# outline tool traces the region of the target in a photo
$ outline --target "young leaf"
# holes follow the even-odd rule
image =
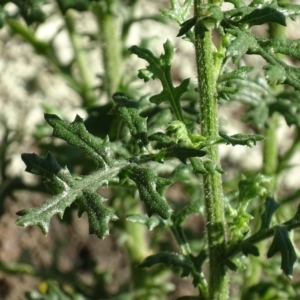
[[[293,266],[297,259],[297,256],[293,245],[290,239],[286,226],[278,226],[275,228],[275,232],[273,240],[271,245],[267,253],[267,258],[271,258],[272,257],[278,252],[280,252],[281,256],[281,268],[287,277],[288,276],[291,280],[293,277]]]
[[[193,0],[185,0],[183,4],[181,5],[180,5],[178,0],[172,0],[171,3],[171,9],[162,9],[160,10],[163,15],[167,17],[176,21],[180,24],[184,22],[189,16],[190,14],[190,10],[193,4]]]
[[[268,23],[273,23],[271,22],[277,23],[283,26],[286,26],[286,22],[284,14],[274,8],[270,7],[265,7],[261,9],[256,9],[252,11],[252,12],[245,16],[240,20],[239,19],[239,23],[247,23],[250,27],[256,25],[260,25]]]
[[[261,212],[261,225],[260,230],[264,230],[269,228],[271,221],[271,219],[274,213],[279,206],[279,204],[275,201],[274,197],[268,196],[265,201],[265,202],[262,207]]]
[[[77,115],[75,119],[72,123],[69,123],[60,119],[59,117],[53,114],[45,114],[44,117],[47,122],[53,129],[53,136],[60,138],[64,140],[69,144],[83,150],[94,158],[99,162],[101,166],[113,166],[113,160],[111,156],[111,152],[106,142],[90,134],[86,129],[82,118]]]
[[[235,36],[237,36],[236,37],[227,48],[227,54],[226,52],[227,57],[232,57],[234,63],[237,63],[243,55],[247,52],[249,48],[255,48],[256,50],[257,44],[257,43],[254,37],[249,33],[244,32],[240,30],[235,29],[233,30],[229,29],[228,32]]]
[[[245,79],[248,75],[254,68],[255,67],[249,66],[242,66],[231,72],[223,74],[218,78],[218,83],[224,82],[229,80],[238,79]]]
[[[225,140],[227,144],[230,144],[234,146],[237,145],[246,145],[251,148],[256,145],[256,142],[264,140],[264,136],[257,134],[236,134],[229,136],[224,133],[220,132],[219,131],[219,135]]]
[[[179,25],[181,25],[181,27],[178,34],[177,33],[177,37],[184,36],[182,35],[187,34],[192,27],[195,26],[197,19],[197,17],[192,17],[194,18],[189,19],[183,23]]]
[[[147,123],[146,119],[141,117],[138,112],[139,103],[128,99],[126,95],[122,93],[118,92],[112,96],[114,101],[116,105],[110,113],[114,114],[114,113],[122,117],[124,121],[128,127],[131,134],[134,138],[140,147],[146,147],[149,143],[147,136]]]
[[[239,201],[245,203],[253,198],[259,196],[263,196],[266,192],[266,188],[262,185],[269,182],[270,178],[264,175],[260,174],[259,174],[254,177],[250,179],[243,179],[239,182],[238,187],[239,185]]]
[[[276,66],[270,65],[266,65],[263,69],[265,70],[266,78],[268,81],[270,85],[274,85],[283,83],[286,79],[286,74],[285,69],[281,66],[280,65]]]
[[[300,117],[299,113],[300,111],[300,107],[299,102],[295,101],[293,101],[294,99],[293,98],[281,99],[279,98],[276,102],[269,104],[270,115],[271,115],[275,112],[279,112],[285,119],[287,125],[292,126],[290,125],[295,125],[300,128]]]
[[[277,5],[276,9],[287,17],[289,17],[293,19],[293,21],[295,17],[300,15],[300,8],[299,4],[284,3],[284,2],[279,1],[277,2],[276,0]]]
[[[163,219],[168,219],[171,215],[172,210],[169,206],[165,199],[161,194],[163,187],[171,183],[169,180],[159,177],[150,169],[140,167],[132,164],[124,168],[123,169],[120,174],[121,180],[125,177],[129,178],[135,182],[139,191],[140,197],[145,204],[148,216],[152,217],[151,216],[155,214],[159,215]]]
[[[268,50],[273,53],[279,53],[290,56],[297,59],[298,60],[300,60],[300,41],[299,39],[295,40],[286,40],[282,38],[276,38],[272,39],[258,39],[258,41],[261,47],[262,47],[266,50]]]
[[[33,153],[32,154],[24,153],[20,156],[26,165],[25,171],[37,175],[39,175],[47,179],[47,183],[51,181],[51,189],[53,193],[57,193],[65,189],[66,185],[73,186],[73,179],[67,168],[62,168],[57,162],[53,155],[49,152],[45,159]]]
[[[165,252],[161,252],[147,257],[139,266],[141,268],[145,268],[145,267],[149,268],[157,264],[162,263],[173,268],[181,268],[182,272],[181,277],[185,277],[189,275],[193,270],[193,268],[191,264],[183,257],[179,255],[174,253]]]
[[[133,46],[129,48],[130,52],[147,61],[149,64],[145,69],[139,70],[139,74],[138,77],[142,79],[146,82],[152,79],[158,78],[161,82],[163,89],[161,93],[157,95],[151,97],[150,100],[153,103],[159,104],[163,102],[169,102],[172,109],[177,119],[183,121],[182,110],[181,111],[180,100],[181,96],[188,90],[189,82],[191,80],[187,79],[183,80],[179,86],[175,87],[173,85],[171,77],[171,65],[175,49],[168,39],[164,46],[165,54],[162,54],[159,58],[155,56],[152,52],[147,49],[144,49],[137,46]]]
[[[82,189],[82,196],[77,199],[76,203],[80,209],[78,213],[79,217],[86,211],[88,215],[89,223],[89,234],[95,234],[101,239],[105,238],[109,233],[109,229],[108,225],[109,221],[114,221],[119,218],[109,209],[101,203],[106,200],[98,194],[87,189]]]
[[[32,25],[34,23],[43,23],[46,19],[46,14],[43,12],[42,7],[43,1],[39,0],[29,0],[25,1],[16,1],[12,2],[19,8],[19,11],[21,15],[28,25]],[[4,5],[5,3],[9,1],[4,1]]]
[[[126,217],[126,220],[131,222],[133,223],[137,223],[146,225],[149,230],[151,231],[156,227],[161,225],[165,225],[165,221],[161,218],[158,216],[153,215],[150,217],[149,217],[145,215],[140,215],[134,214],[136,215],[130,215]]]

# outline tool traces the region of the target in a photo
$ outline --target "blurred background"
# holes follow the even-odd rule
[[[112,107],[111,97],[114,92],[121,91],[136,99],[160,92],[160,85],[155,80],[146,84],[137,78],[138,70],[145,67],[146,62],[129,53],[128,48],[133,45],[151,49],[157,56],[163,52],[163,44],[168,38],[177,49],[172,69],[172,76],[175,86],[189,76],[193,84],[197,84],[193,44],[176,37],[180,25],[161,15],[160,10],[170,8],[170,1],[124,0],[101,0],[90,6],[89,1],[54,1],[31,0],[27,1],[0,1],[0,113],[0,299],[18,300],[26,299],[174,299],[182,295],[198,295],[190,280],[166,273],[166,284],[157,283],[157,297],[136,296],[130,281],[132,274],[130,256],[124,242],[127,237],[120,222],[112,230],[112,234],[103,241],[88,233],[87,215],[78,220],[74,206],[67,210],[62,221],[57,217],[52,218],[49,235],[45,237],[37,226],[22,228],[15,225],[17,210],[38,205],[50,196],[39,177],[25,172],[25,166],[21,158],[21,153],[36,153],[44,157],[50,150],[62,166],[67,165],[72,174],[89,174],[95,166],[94,162],[60,140],[51,137],[52,129],[44,122],[43,113],[54,113],[64,120],[73,121],[77,114],[84,118],[87,129],[97,136],[104,137],[108,133],[112,133],[113,123],[107,116]],[[236,183],[241,174],[256,174],[262,167],[262,145],[258,144],[255,148],[221,146],[222,166],[226,172],[224,176],[225,190],[230,190]],[[220,101],[220,127],[229,134],[241,132],[261,132],[253,123],[241,121],[248,110],[248,106],[242,103]],[[281,173],[279,198],[289,199],[296,210],[299,191],[299,151],[295,151],[288,168]],[[285,154],[294,141],[298,128],[287,125],[284,118],[278,118],[279,126],[277,131],[279,154]],[[190,236],[195,241],[203,235],[204,222],[202,218],[192,216],[185,225],[191,228]],[[300,39],[299,22],[289,20],[286,35],[288,39]],[[259,73],[264,61],[254,56],[244,57],[245,61],[257,66],[254,72]],[[160,240],[163,249],[177,251],[169,236]],[[174,186],[168,192],[169,197],[181,199],[181,186]],[[258,36],[266,36],[267,28],[260,26],[252,29]],[[59,298],[42,297],[47,289]],[[110,191],[104,189],[100,192],[110,198]],[[31,3],[31,10],[26,9],[25,2]],[[226,3],[224,10],[233,7]],[[295,64],[291,59],[285,58],[289,63]],[[165,296],[158,294],[163,290]],[[216,44],[219,38],[216,32]]]

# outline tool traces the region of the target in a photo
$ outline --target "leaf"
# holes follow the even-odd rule
[[[165,225],[165,221],[158,216],[154,215],[150,217],[143,215],[136,214],[134,215],[130,215],[126,217],[126,220],[131,222],[133,223],[137,223],[146,225],[149,230],[151,231],[158,226],[160,226]]]
[[[136,165],[129,165],[122,170],[120,174],[121,181],[125,177],[127,177],[134,181],[138,188],[141,200],[145,203],[146,208],[148,216],[152,217],[150,216],[157,214],[163,219],[168,219],[171,215],[172,210],[169,206],[165,199],[161,194],[162,188],[171,183],[169,180],[159,177],[150,169],[140,167]]]
[[[181,5],[180,5],[178,0],[174,0],[172,1],[171,2],[171,9],[162,9],[160,10],[163,15],[167,17],[176,21],[180,24],[184,22],[190,15],[190,11],[193,4],[193,0],[185,0],[183,4]]]
[[[128,98],[125,94],[118,92],[113,95],[112,97],[116,105],[110,113],[112,114],[116,114],[122,117],[129,129],[130,133],[136,141],[141,148],[147,146],[149,143],[147,135],[147,123],[146,119],[140,116],[138,112],[139,103],[128,99]]]
[[[176,145],[176,144],[173,139],[164,133],[162,132],[156,132],[148,137],[149,141],[154,141],[158,142],[159,148],[170,147],[168,146]]]
[[[172,61],[175,51],[175,49],[168,39],[164,45],[164,49],[165,53],[158,58],[152,52],[147,49],[144,49],[137,46],[133,46],[129,48],[130,52],[147,61],[149,64],[145,69],[139,70],[138,77],[142,79],[146,82],[152,79],[158,78],[161,82],[163,89],[161,93],[157,95],[151,97],[150,100],[153,103],[159,104],[163,102],[169,102],[172,109],[177,119],[182,121],[183,117],[180,102],[180,98],[188,89],[190,79],[184,79],[178,87],[174,87],[172,82],[171,75],[171,65]]]
[[[118,218],[110,209],[106,207],[101,203],[106,200],[98,194],[94,192],[92,192],[87,189],[83,189],[82,196],[75,202],[80,207],[78,214],[80,216],[86,211],[88,215],[89,223],[89,234],[95,234],[101,239],[102,239],[109,235],[109,229],[108,224],[110,221],[114,221],[118,219]]]
[[[53,129],[53,136],[60,138],[64,140],[69,144],[78,148],[82,150],[94,158],[99,162],[101,166],[113,166],[113,160],[111,156],[111,152],[106,142],[101,140],[101,139],[90,134],[86,129],[83,122],[83,119],[77,115],[75,119],[72,123],[69,123],[60,119],[59,117],[53,114],[45,114],[44,117],[47,122]]]
[[[243,117],[243,121],[246,122],[251,121],[256,125],[258,129],[263,129],[267,127],[268,126],[269,110],[268,105],[267,107],[266,103],[262,102],[257,105],[252,109]]]
[[[287,97],[287,99],[283,99],[279,98],[283,95],[279,95],[277,101],[273,103],[269,104],[270,115],[271,115],[275,112],[279,113],[284,117],[287,124],[287,125],[292,126],[290,125],[295,125],[300,128],[300,114],[299,116],[300,109],[300,105],[297,98],[295,96],[293,97]]]
[[[297,260],[297,256],[293,245],[290,239],[286,226],[278,226],[275,228],[275,232],[273,240],[271,245],[267,253],[267,258],[271,258],[272,257],[278,252],[280,252],[281,256],[281,268],[285,274],[285,275],[291,279],[293,278],[293,266],[294,264]]]
[[[52,156],[48,154],[47,158],[43,159],[34,154],[24,154],[23,158],[29,172],[41,175],[49,179],[54,188],[57,181],[58,183],[58,188],[53,190],[56,195],[42,203],[39,207],[24,209],[16,213],[19,217],[16,222],[17,225],[22,226],[28,226],[35,225],[39,226],[45,235],[48,233],[50,220],[53,215],[58,214],[61,219],[66,208],[70,206],[74,201],[92,193],[110,179],[116,176],[124,166],[128,164],[127,162],[116,163],[113,167],[109,169],[99,170],[90,175],[79,178],[73,179],[66,168],[59,169],[59,165],[55,161]],[[104,228],[102,224],[107,220],[97,220],[98,224],[94,222],[96,218],[103,216],[112,220],[116,218],[106,210],[98,205],[96,215],[90,212],[92,218],[90,224],[92,225],[91,232],[95,232],[101,236],[100,226]],[[97,201],[91,197],[90,197],[92,202]],[[104,235],[108,231],[103,230]]]
[[[218,83],[219,83],[230,80],[237,79],[245,79],[248,75],[254,68],[255,67],[249,66],[242,66],[231,72],[223,74],[218,78]]]
[[[230,43],[230,44],[227,49],[226,54],[227,57],[232,57],[233,63],[237,63],[243,55],[247,52],[249,48],[255,48],[256,50],[257,44],[257,43],[254,37],[249,33],[244,32],[240,30],[228,30],[228,32],[237,37]]]
[[[241,243],[241,250],[244,255],[247,256],[250,254],[257,257],[259,256],[259,252],[258,248],[254,245],[246,241]]]
[[[174,253],[166,252],[161,252],[147,257],[139,266],[140,268],[144,268],[148,267],[149,268],[157,264],[162,263],[173,268],[181,268],[182,272],[181,277],[187,277],[193,270],[193,268],[191,264],[182,256]]]
[[[262,207],[261,212],[261,225],[260,230],[262,230],[269,229],[269,228],[271,221],[272,216],[279,206],[279,204],[275,201],[274,197],[268,196],[265,201],[265,202]]]
[[[270,7],[265,7],[261,9],[256,9],[252,11],[252,12],[245,16],[240,20],[239,19],[238,23],[247,23],[250,27],[256,25],[260,25],[268,23],[277,23],[283,26],[286,26],[286,22],[284,14],[277,10],[277,9]]]
[[[294,17],[300,15],[300,8],[299,4],[283,3],[279,1],[277,2],[276,0],[277,5],[276,9],[287,17],[289,17],[295,20]]]
[[[50,220],[53,215],[58,214],[61,219],[62,219],[65,209],[71,205],[75,200],[77,196],[76,190],[72,190],[68,188],[66,188],[65,192],[59,194],[47,200],[38,207],[34,208],[23,209],[23,210],[17,212],[17,215],[21,217],[17,219],[16,224],[23,227],[35,225],[39,226],[44,234],[47,235],[49,230],[49,226]]]
[[[185,34],[189,32],[191,28],[195,26],[197,19],[197,17],[192,17],[194,18],[189,19],[183,23],[179,25],[181,26],[181,27],[178,34],[177,33],[177,37],[183,36]]]
[[[224,264],[231,270],[235,272],[239,271],[238,270],[238,268],[236,264],[231,260],[227,258],[227,259],[224,260]]]
[[[188,158],[195,157],[201,157],[206,155],[206,151],[190,147],[180,146],[181,145],[176,145],[168,148],[166,148],[160,151],[155,154],[152,154],[144,156],[149,158],[154,161],[157,161],[162,163],[165,159],[177,157],[182,163],[186,164]]]
[[[37,175],[39,175],[47,179],[46,184],[49,189],[55,194],[61,192],[66,189],[66,184],[71,187],[74,185],[72,177],[67,168],[62,168],[57,162],[53,155],[49,152],[45,159],[35,154],[30,154],[24,153],[20,156],[26,165],[25,171]]]
[[[270,178],[264,175],[260,174],[259,174],[254,177],[249,179],[242,179],[239,183],[238,185],[239,189],[239,201],[242,202],[246,202],[258,196],[262,196],[266,193],[267,189],[262,185],[270,181]]]
[[[230,144],[234,146],[237,145],[246,145],[251,148],[256,145],[256,142],[264,140],[264,136],[257,134],[236,134],[229,136],[222,132],[219,132],[219,135],[225,140],[227,144]]]
[[[20,0],[13,1],[13,2],[19,9],[19,11],[24,20],[26,21],[27,25],[31,25],[35,23],[43,23],[46,19],[46,15],[43,11],[42,8],[42,4],[44,4],[44,1],[38,0],[30,0],[24,1]]]
[[[270,85],[275,85],[283,83],[286,79],[286,74],[285,69],[281,66],[280,66],[267,65],[262,68],[265,70],[266,78],[268,81]]]
[[[272,53],[279,53],[290,56],[297,59],[298,60],[300,60],[300,39],[292,40],[286,40],[282,38],[274,38],[272,39],[258,39],[258,42],[262,48],[263,47],[266,50],[270,51]],[[280,65],[279,68],[281,67]]]

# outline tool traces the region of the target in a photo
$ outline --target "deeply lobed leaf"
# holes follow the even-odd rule
[[[163,219],[168,219],[171,215],[172,210],[169,206],[165,198],[161,194],[163,188],[171,183],[171,181],[157,176],[151,169],[139,167],[139,166],[133,164],[124,168],[120,174],[121,179],[127,177],[135,182],[139,191],[140,197],[145,204],[148,216],[152,217],[150,216],[157,214]]]
[[[50,126],[53,127],[53,136],[60,138],[64,140],[69,144],[83,150],[94,158],[99,162],[101,166],[105,166],[105,167],[113,165],[113,161],[111,152],[107,142],[101,140],[101,139],[94,136],[89,133],[86,129],[82,118],[77,115],[75,119],[72,123],[62,120],[57,116],[53,114],[45,114],[45,119]]]

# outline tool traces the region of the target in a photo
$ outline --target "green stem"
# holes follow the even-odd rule
[[[223,196],[221,176],[217,171],[212,173],[203,175],[203,183],[205,203],[208,241],[209,267],[209,299],[214,300],[224,300],[228,298],[228,278],[224,266],[224,260],[226,257],[226,224],[224,215]],[[212,35],[211,30],[205,32],[202,38],[195,31],[195,41],[196,59],[198,78],[199,101],[200,107],[201,133],[205,137],[209,138],[218,136],[218,124],[216,83],[214,61],[214,46],[212,40]],[[218,149],[216,145],[208,148],[206,157],[214,162],[220,166],[220,161]],[[199,0],[195,0],[195,14],[198,18],[201,13],[200,4],[206,4]]]
[[[121,73],[121,61],[122,59],[120,42],[121,38],[118,34],[116,12],[117,0],[105,0],[104,3],[94,3],[93,8],[93,12],[97,20],[99,29],[101,42],[103,63],[104,67],[104,73],[103,77],[104,83],[104,88],[107,94],[108,99],[111,99],[112,95],[116,92],[120,83]]]
[[[73,19],[71,10],[65,14],[64,18],[66,26],[74,52],[74,58],[79,72],[80,80],[80,93],[83,100],[83,106],[88,108],[96,104],[96,100],[93,89],[93,79],[86,55],[86,51],[82,47],[80,36],[76,33]]]

